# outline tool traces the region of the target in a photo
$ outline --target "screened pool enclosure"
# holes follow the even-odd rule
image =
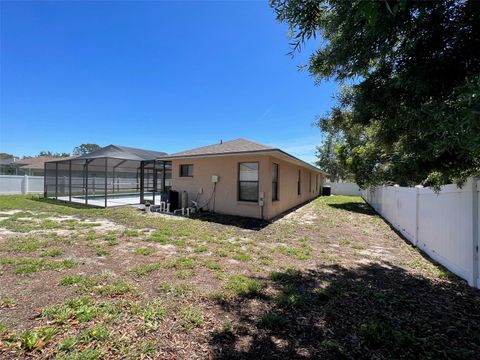
[[[171,186],[171,162],[154,160],[166,153],[113,145],[110,145],[101,149],[85,155],[64,160],[45,163],[45,184],[44,195],[49,198],[76,203],[102,207],[140,204],[147,200],[155,204],[162,197],[166,197]]]

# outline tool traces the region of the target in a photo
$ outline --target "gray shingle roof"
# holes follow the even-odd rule
[[[302,164],[314,170],[324,173],[324,172],[312,165],[285,152],[281,149],[261,144],[241,138],[233,140],[202,147],[196,148],[159,157],[158,160],[169,160],[186,157],[219,156],[231,154],[236,155],[246,153],[260,153],[265,152],[271,154],[287,157],[299,164]]]
[[[262,151],[275,150],[276,148],[260,144],[241,138],[233,140],[224,142],[179,152],[165,156],[169,158],[191,156],[212,155],[216,155],[232,153],[253,152],[258,151]]]

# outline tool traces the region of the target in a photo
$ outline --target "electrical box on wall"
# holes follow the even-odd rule
[[[212,175],[212,183],[217,183],[219,180],[219,176],[217,175]]]

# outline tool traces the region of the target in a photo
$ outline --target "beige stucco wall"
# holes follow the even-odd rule
[[[263,211],[263,219],[269,219],[295,206],[305,202],[319,195],[323,180],[319,173],[319,187],[315,189],[315,172],[305,167],[298,166],[282,160],[265,155],[254,155],[252,156],[232,156],[196,158],[175,160],[172,161],[172,189],[179,191],[188,191],[189,201],[197,199],[200,205],[204,204],[211,198],[213,190],[212,175],[219,175],[219,181],[216,186],[215,202],[210,201],[208,208],[220,213],[257,218],[261,218],[262,210],[257,202],[238,201],[238,167],[240,162],[259,162],[259,193],[263,192],[265,196]],[[279,201],[272,201],[272,186],[271,181],[272,165],[275,161],[279,166]],[[180,177],[180,164],[193,164],[193,177]],[[301,170],[301,195],[297,195],[297,178],[298,170]],[[309,188],[311,174],[312,178],[312,189]]]
[[[306,202],[320,195],[323,182],[323,174],[313,171],[306,167],[296,165],[289,162],[271,157],[269,163],[270,168],[274,162],[279,165],[279,192],[277,201],[271,201],[271,185],[269,195],[269,205],[266,218],[270,219],[298,205]],[[300,195],[298,195],[297,188],[298,170],[301,174],[300,179],[301,180]],[[318,174],[318,187],[316,184],[316,177]],[[271,176],[268,181],[271,182]]]

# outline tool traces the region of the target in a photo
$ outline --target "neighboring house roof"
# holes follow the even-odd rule
[[[18,158],[14,157],[9,157],[7,158],[1,158],[0,161],[0,165],[9,165],[17,162],[18,160]]]
[[[153,160],[161,156],[167,155],[163,152],[161,152],[148,150],[128,147],[116,145],[109,145],[100,149],[89,153],[85,155],[75,157],[75,160],[90,159],[107,158],[113,158],[125,160],[134,160],[138,161],[149,160]]]
[[[200,157],[225,156],[240,155],[256,154],[260,153],[277,157],[282,158],[287,161],[293,162],[310,168],[318,172],[325,173],[313,165],[312,165],[289,154],[278,148],[265,145],[241,138],[207,146],[192,149],[160,157],[158,160],[169,160],[185,158]]]
[[[44,169],[44,166],[45,162],[54,161],[60,161],[70,159],[69,157],[59,157],[43,156],[39,156],[37,157],[29,158],[20,160],[15,162],[14,164],[18,167],[22,169]]]

